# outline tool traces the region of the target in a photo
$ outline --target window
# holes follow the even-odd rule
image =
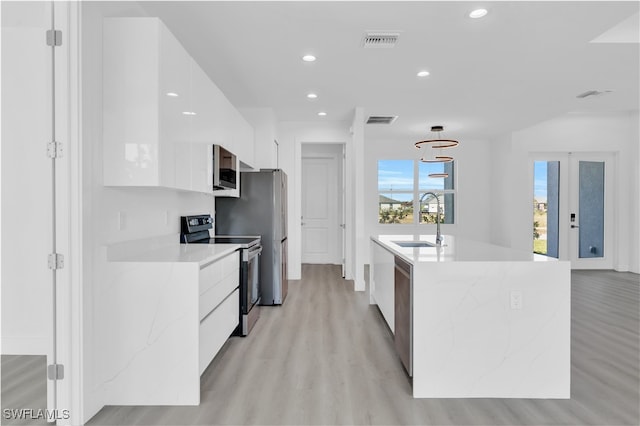
[[[426,163],[415,160],[379,160],[378,165],[378,178],[379,224],[434,224],[438,214],[441,223],[454,224],[455,177],[454,172],[454,162],[446,163]],[[435,178],[428,176],[434,173],[448,173],[448,178]],[[438,200],[433,196],[432,192],[438,195]],[[438,213],[438,201],[440,202],[440,209]]]
[[[379,223],[395,223],[410,224],[414,223],[414,212],[414,161],[410,160],[382,160],[378,162],[378,182],[379,204]]]
[[[440,214],[439,223],[454,224],[454,169],[453,162],[445,163],[426,163],[418,161],[419,173],[419,181],[420,223],[436,223],[436,214]],[[445,178],[437,178],[429,177],[429,174],[441,174],[445,173],[449,176]],[[438,204],[434,196],[429,193],[435,193],[439,196],[440,210],[438,213]]]

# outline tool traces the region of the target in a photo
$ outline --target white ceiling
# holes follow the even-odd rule
[[[280,121],[310,121],[351,120],[354,106],[364,107],[366,115],[400,115],[393,125],[367,126],[367,136],[412,141],[427,134],[431,125],[445,125],[445,135],[460,138],[487,138],[522,128],[568,112],[638,110],[640,43],[594,43],[590,41],[638,14],[639,2],[590,1],[586,2],[457,2],[412,1],[366,2],[269,2],[165,2],[142,2],[149,15],[161,18],[236,107],[273,107]],[[399,42],[394,49],[365,49],[360,46],[364,31],[391,30],[400,32]],[[467,17],[469,11],[480,6],[490,10],[485,18],[474,20]],[[604,96],[577,99],[576,95],[589,90],[612,90]],[[300,57],[311,52],[319,58],[315,63],[304,63]],[[423,68],[431,72],[428,78],[418,78],[415,74]],[[318,99],[310,102],[306,97],[307,92],[317,92]],[[329,113],[325,118],[316,115],[321,109]]]

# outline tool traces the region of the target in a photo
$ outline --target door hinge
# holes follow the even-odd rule
[[[48,157],[54,159],[63,157],[63,145],[62,143],[53,141],[54,142],[49,142],[47,145],[47,153]]]
[[[52,364],[47,366],[47,375],[49,380],[60,380],[64,379],[64,366],[61,364]]]
[[[64,256],[61,254],[55,253],[53,253],[48,255],[48,265],[49,269],[55,270],[58,269],[63,269],[64,267]]]
[[[62,45],[62,31],[58,30],[47,30],[46,33],[46,41],[48,46],[58,46]]]

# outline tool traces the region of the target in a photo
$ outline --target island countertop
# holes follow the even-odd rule
[[[435,246],[435,235],[422,234],[418,235],[385,235],[371,236],[372,240],[393,254],[402,258],[414,265],[427,262],[505,262],[524,261],[543,262],[556,261],[556,259],[522,250],[514,249],[449,235],[443,235],[444,241],[442,247]],[[413,241],[423,241],[433,244],[435,247],[402,247],[396,242],[410,242]]]

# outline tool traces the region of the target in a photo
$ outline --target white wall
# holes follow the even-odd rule
[[[208,195],[157,188],[107,188],[103,186],[102,109],[102,18],[110,16],[145,16],[143,11],[136,3],[82,2],[82,40],[83,94],[82,101],[83,127],[82,131],[83,147],[84,201],[83,205],[84,245],[83,260],[84,268],[84,354],[85,394],[84,419],[88,421],[102,406],[101,391],[94,372],[101,368],[96,362],[100,342],[94,340],[94,335],[99,335],[107,318],[93,317],[93,305],[99,303],[100,288],[104,285],[102,271],[105,266],[105,246],[112,243],[130,240],[165,236],[177,240],[179,232],[179,217],[186,214],[203,213],[213,213],[215,209],[214,198]],[[123,223],[119,226],[119,216],[123,217]]]
[[[351,136],[349,132],[349,123],[341,122],[280,122],[278,127],[280,160],[280,167],[288,174],[288,204],[289,208],[288,217],[289,259],[289,279],[301,279],[301,160],[301,143],[346,143],[350,146]],[[350,163],[348,163],[346,173],[354,173],[349,170]]]
[[[631,272],[640,273],[640,178],[640,111],[630,112],[631,151],[636,153],[630,155],[632,163],[631,168],[632,172],[631,177],[631,189],[630,196],[632,203],[632,209],[630,217],[630,234],[631,242],[629,250],[629,268]],[[635,166],[633,163],[635,158]]]
[[[507,134],[490,143],[489,148],[493,164],[498,164],[500,167],[492,167],[490,171],[490,196],[493,208],[490,211],[490,242],[502,246],[511,247],[511,234],[513,218],[509,208],[497,208],[494,206],[509,206],[512,202],[512,188],[505,182],[506,178],[514,174],[512,158],[512,134]]]
[[[542,152],[612,152],[616,154],[615,165],[615,220],[616,226],[614,238],[617,254],[614,264],[615,269],[638,271],[638,220],[638,185],[637,169],[640,165],[638,158],[638,112],[605,114],[583,113],[568,114],[504,136],[491,145],[492,157],[503,159],[506,152],[511,152],[508,157],[509,167],[502,169],[494,169],[492,179],[492,198],[503,201],[492,208],[505,209],[498,214],[492,213],[491,227],[492,231],[492,242],[526,250],[531,249],[530,174],[530,153]]]
[[[352,165],[353,173],[347,175],[347,183],[348,187],[347,200],[353,200],[352,210],[347,205],[347,224],[353,228],[353,244],[347,243],[347,252],[353,252],[353,261],[354,291],[365,291],[364,266],[367,262],[369,254],[369,237],[366,233],[365,226],[365,214],[366,210],[365,199],[365,112],[363,107],[355,107],[350,131],[352,138],[351,144],[347,146],[347,160]],[[351,263],[347,256],[347,266]]]
[[[490,187],[491,171],[495,164],[490,157],[488,142],[480,140],[462,139],[459,146],[450,151],[456,162],[456,183],[457,187],[455,224],[442,226],[442,233],[482,241],[490,241],[490,206],[496,202],[490,196]],[[414,140],[380,140],[366,136],[365,147],[365,173],[364,177],[365,191],[365,233],[367,237],[379,234],[436,234],[436,225],[378,224],[377,161],[388,159],[418,159],[421,153],[415,149]],[[370,260],[367,254],[366,263]]]
[[[2,2],[2,251],[2,354],[48,354],[51,348],[51,300],[52,274],[47,265],[47,255],[52,252],[51,191],[51,160],[46,157],[46,145],[51,139],[51,53],[44,41],[45,30],[50,28],[51,5],[46,3]]]

